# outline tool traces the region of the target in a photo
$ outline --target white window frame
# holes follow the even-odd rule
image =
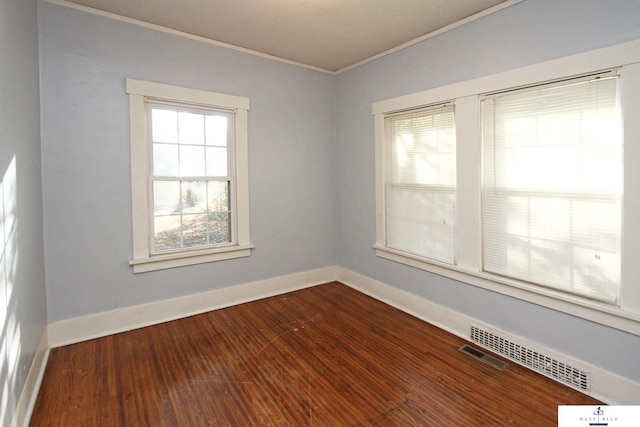
[[[636,119],[640,111],[640,40],[630,42],[466,81],[373,103],[372,108],[375,126],[376,188],[376,241],[374,248],[377,256],[408,265],[446,277],[586,319],[635,334],[640,336],[640,281],[636,280],[640,273],[640,265],[635,258],[640,251],[640,222],[635,218],[640,210],[640,142],[640,121]],[[482,94],[559,80],[568,77],[584,75],[609,69],[618,69],[620,73],[620,94],[623,119],[624,150],[623,181],[624,194],[622,210],[621,286],[618,304],[609,304],[547,288],[482,272],[481,217],[481,122],[480,99]],[[456,207],[456,265],[452,266],[393,250],[385,246],[384,213],[384,118],[386,114],[427,105],[453,101],[456,109],[457,190]]]
[[[135,273],[145,272],[230,259],[249,256],[254,245],[250,244],[249,225],[248,145],[248,111],[250,107],[249,98],[127,78],[126,83],[126,92],[129,96],[130,106],[130,130],[131,164],[133,244],[133,259],[129,261]],[[232,202],[232,226],[237,240],[233,244],[177,251],[168,253],[152,254],[150,236],[152,216],[150,207],[151,189],[151,150],[146,103],[147,98],[155,100],[233,110],[235,118],[235,148],[232,160],[235,173],[235,198]]]

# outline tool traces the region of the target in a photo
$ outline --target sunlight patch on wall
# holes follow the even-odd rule
[[[19,364],[21,336],[20,327],[16,317],[16,307],[14,290],[18,256],[17,225],[17,199],[16,160],[15,155],[6,170],[0,183],[0,323],[1,327],[0,344],[0,388],[2,392],[0,402],[0,414],[4,414],[0,420],[0,426],[8,425],[17,402],[16,390],[19,372]]]

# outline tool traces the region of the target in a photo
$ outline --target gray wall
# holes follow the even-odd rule
[[[0,0],[0,177],[4,198],[0,198],[0,225],[0,252],[0,426],[8,426],[13,417],[17,401],[24,387],[26,378],[44,333],[47,320],[45,296],[45,281],[43,247],[42,202],[40,157],[37,8],[37,0]]]
[[[40,3],[42,133],[46,267],[49,322],[97,312],[212,290],[335,264],[335,163],[334,106],[335,80],[333,76],[128,24],[48,3]],[[251,240],[256,246],[250,257],[214,263],[134,275],[128,262],[132,257],[129,108],[123,85],[127,77],[250,97],[249,137]]]
[[[564,0],[528,0],[340,75],[337,79],[337,176],[338,236],[337,247],[339,264],[345,267],[503,329],[640,382],[640,337],[603,326],[376,257],[371,245],[375,242],[374,130],[371,106],[373,102],[614,44],[640,38],[640,1]]]

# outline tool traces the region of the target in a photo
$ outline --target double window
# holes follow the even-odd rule
[[[637,330],[640,317],[640,288],[633,279],[640,271],[631,260],[640,238],[640,227],[632,220],[633,206],[640,205],[640,184],[632,166],[640,161],[640,151],[622,142],[640,138],[640,130],[633,119],[640,107],[635,100],[640,96],[640,68],[636,43],[602,50],[374,103],[376,134],[376,255],[508,295],[629,330]]]
[[[132,185],[134,259],[130,261],[136,272],[140,272],[246,256],[250,253],[248,210],[247,127],[248,99],[234,96],[149,82],[127,79],[127,92],[130,98],[131,120]]]
[[[610,73],[480,96],[482,177],[481,190],[482,271],[611,303],[617,303],[619,285],[622,164],[621,120],[618,98],[618,76]],[[446,105],[384,114],[384,247],[416,257],[456,265],[456,147],[454,105]]]

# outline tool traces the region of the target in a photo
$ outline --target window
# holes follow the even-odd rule
[[[640,221],[634,220],[640,207],[640,134],[640,40],[374,103],[376,174],[376,241],[373,248],[380,257],[640,335],[640,266],[635,259],[640,250]],[[432,150],[435,127],[420,129],[411,122],[431,118],[450,107],[453,129],[446,132],[456,140]],[[440,112],[434,105],[447,104]]]
[[[455,136],[453,105],[446,105],[387,115],[385,121],[386,168],[385,173],[385,233],[386,245],[391,248],[425,258],[453,264],[455,253]]]
[[[615,304],[618,300],[622,171],[621,122],[617,97],[618,77],[596,76],[587,79],[488,96],[482,101],[483,151],[483,177],[482,210],[484,271],[558,289]]]
[[[232,169],[229,160],[233,147],[233,113],[226,111],[218,111],[147,101],[147,115],[151,122],[151,148],[152,152],[151,183],[153,189],[151,193],[153,213],[151,253],[155,254],[192,248],[229,244],[235,240],[232,236],[232,226],[230,205],[232,189],[235,188]]]
[[[248,213],[247,124],[248,98],[127,79],[127,92],[130,96],[134,258],[131,262],[135,273],[246,256],[250,254]]]

